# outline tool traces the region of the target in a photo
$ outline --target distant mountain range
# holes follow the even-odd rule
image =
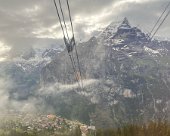
[[[80,89],[76,81],[75,77],[69,58],[65,49],[58,48],[54,49],[48,49],[44,52],[35,52],[34,56],[27,59],[21,57],[9,62],[5,62],[0,65],[1,73],[8,75],[16,82],[16,86],[10,91],[10,95],[11,99],[16,99],[20,100],[27,99],[31,96],[43,99],[45,105],[52,107],[54,112],[68,118],[77,119],[86,123],[91,123],[99,127],[105,127],[118,126],[128,122],[139,122],[158,119],[169,119],[170,89],[170,42],[157,40],[149,41],[148,35],[141,31],[139,28],[131,26],[127,18],[126,18],[121,22],[113,22],[102,32],[97,36],[90,39],[86,42],[81,43],[77,46],[80,62],[80,67],[82,71],[83,83],[84,89]]]

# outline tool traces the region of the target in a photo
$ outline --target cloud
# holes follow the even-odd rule
[[[6,61],[5,60],[9,57],[5,54],[9,53],[9,52],[11,48],[8,46],[4,45],[4,43],[0,41],[0,62]]]
[[[9,91],[12,86],[13,86],[11,81],[8,79],[3,77],[3,79],[1,76],[0,81],[0,111],[3,112],[7,110],[8,109],[10,108],[8,107],[12,105],[10,105],[11,101],[9,99]]]
[[[80,87],[81,86],[82,88],[82,84],[79,82],[80,83],[66,84],[56,83],[52,85],[51,84],[47,86],[40,88],[38,92],[40,93],[38,94],[44,95],[48,95],[46,94],[53,95],[61,94],[63,93],[73,91],[79,89],[77,90],[81,90]],[[87,80],[82,80],[83,84],[84,89],[85,88],[90,86],[93,85],[93,86],[99,83],[99,80],[93,79],[85,79]]]
[[[46,48],[51,45],[58,44],[63,44],[61,30],[55,9],[53,2],[53,0],[48,1],[48,0],[11,0],[0,0],[0,19],[1,17],[0,26],[0,41],[3,41],[4,44],[12,48],[15,52],[19,50],[26,50],[30,47]],[[126,15],[132,24],[137,26],[140,25],[144,29],[148,31],[152,28],[154,23],[165,7],[168,1],[154,0],[75,0],[73,1],[69,1],[70,5],[75,32],[77,41],[81,40],[88,39],[95,33],[100,29],[104,28],[113,21],[122,20]],[[170,23],[169,17],[157,35],[170,37],[168,24]],[[64,10],[65,18],[70,32],[70,26],[69,22],[68,13],[65,0],[61,2]]]
[[[54,107],[51,106],[47,103],[46,102],[44,98],[51,95],[51,96],[55,96],[60,95],[67,92],[73,91],[78,89],[78,90],[80,89],[78,83],[68,84],[55,83],[55,84],[44,87],[42,86],[35,91],[34,90],[33,94],[28,96],[27,99],[18,99],[13,96],[13,98],[10,94],[13,87],[14,89],[15,83],[9,78],[11,77],[2,77],[1,75],[0,80],[0,114],[2,113],[13,112],[32,113],[37,113],[46,111],[54,113]],[[100,82],[99,80],[93,79],[85,79],[87,80],[83,80],[83,87],[89,87],[98,85]],[[80,93],[82,92],[78,92],[76,93]]]
[[[18,112],[25,113],[39,113],[45,111],[53,112],[53,108],[49,105],[47,106],[45,103],[44,99],[39,97],[31,96],[30,95],[27,99],[21,100],[15,99],[10,96],[11,89],[15,86],[14,82],[9,79],[11,78],[0,77],[0,114],[7,113],[14,113]]]
[[[1,76],[0,81],[0,113],[11,111],[15,111],[15,110],[17,111],[22,109],[22,107],[25,111],[26,110],[26,106],[29,105],[31,106],[33,104],[26,102],[24,102],[22,103],[18,101],[11,99],[10,98],[10,90],[14,85],[9,79],[3,78]]]

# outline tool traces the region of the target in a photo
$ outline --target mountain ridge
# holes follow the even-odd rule
[[[116,23],[111,23],[99,36],[90,38],[87,42],[80,43],[77,47],[80,61],[80,67],[82,71],[82,76],[84,84],[84,90],[81,90],[76,84],[76,80],[74,74],[66,49],[61,51],[52,49],[46,50],[45,57],[51,57],[50,61],[45,66],[41,67],[39,73],[36,72],[39,83],[37,89],[30,94],[37,98],[41,98],[46,106],[52,108],[55,113],[71,119],[77,119],[88,124],[91,120],[94,125],[98,127],[108,127],[119,126],[123,123],[155,120],[159,118],[165,118],[169,119],[168,107],[169,103],[170,91],[169,89],[170,85],[170,61],[169,57],[170,53],[170,42],[155,40],[148,42],[148,36],[138,28],[130,25],[130,24],[126,17],[122,22]]]

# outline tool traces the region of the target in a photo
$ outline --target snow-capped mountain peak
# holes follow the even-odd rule
[[[122,23],[119,27],[118,29],[131,29],[131,27],[127,18],[125,17]]]
[[[119,21],[113,22],[104,29],[104,31],[99,34],[98,39],[105,39],[105,40],[112,37],[117,34],[118,30],[132,29],[131,28],[133,27],[131,27],[129,22],[127,18],[126,17],[122,20],[124,21]]]
[[[113,22],[97,37],[100,42],[104,43],[104,45],[127,45],[128,43],[135,42],[147,42],[148,40],[148,36],[138,28],[136,27],[131,26],[127,18],[126,17],[122,20],[124,21],[118,22]]]
[[[118,22],[113,22],[104,29],[105,30],[101,32],[97,38],[101,40],[110,38],[111,36],[115,35],[117,31],[119,26],[121,25],[121,21],[116,21]]]

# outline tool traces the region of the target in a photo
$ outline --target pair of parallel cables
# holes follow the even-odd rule
[[[65,19],[64,14],[62,7],[61,0],[58,0],[58,3],[60,8],[60,12],[59,13],[59,9],[55,0],[53,0],[54,2],[55,7],[57,12],[57,15],[59,20],[60,26],[62,30],[64,42],[66,46],[67,51],[71,61],[72,66],[74,71],[75,77],[78,83],[79,87],[83,90],[82,71],[81,73],[81,71],[80,62],[76,46],[75,37],[74,32],[73,25],[72,21],[70,8],[68,0],[66,0],[68,10],[70,25],[71,25],[72,37],[70,40],[69,36],[68,31]],[[76,61],[75,60],[74,55],[73,53],[75,47]],[[78,64],[78,69],[77,71],[77,66]],[[61,18],[62,15],[62,20]],[[76,64],[77,61],[77,65]],[[76,72],[78,71],[78,73]]]
[[[165,21],[169,15],[170,13],[170,8],[169,10],[170,6],[170,1],[165,8],[160,16],[153,27],[150,33],[149,34],[150,41],[151,41],[162,25]]]

